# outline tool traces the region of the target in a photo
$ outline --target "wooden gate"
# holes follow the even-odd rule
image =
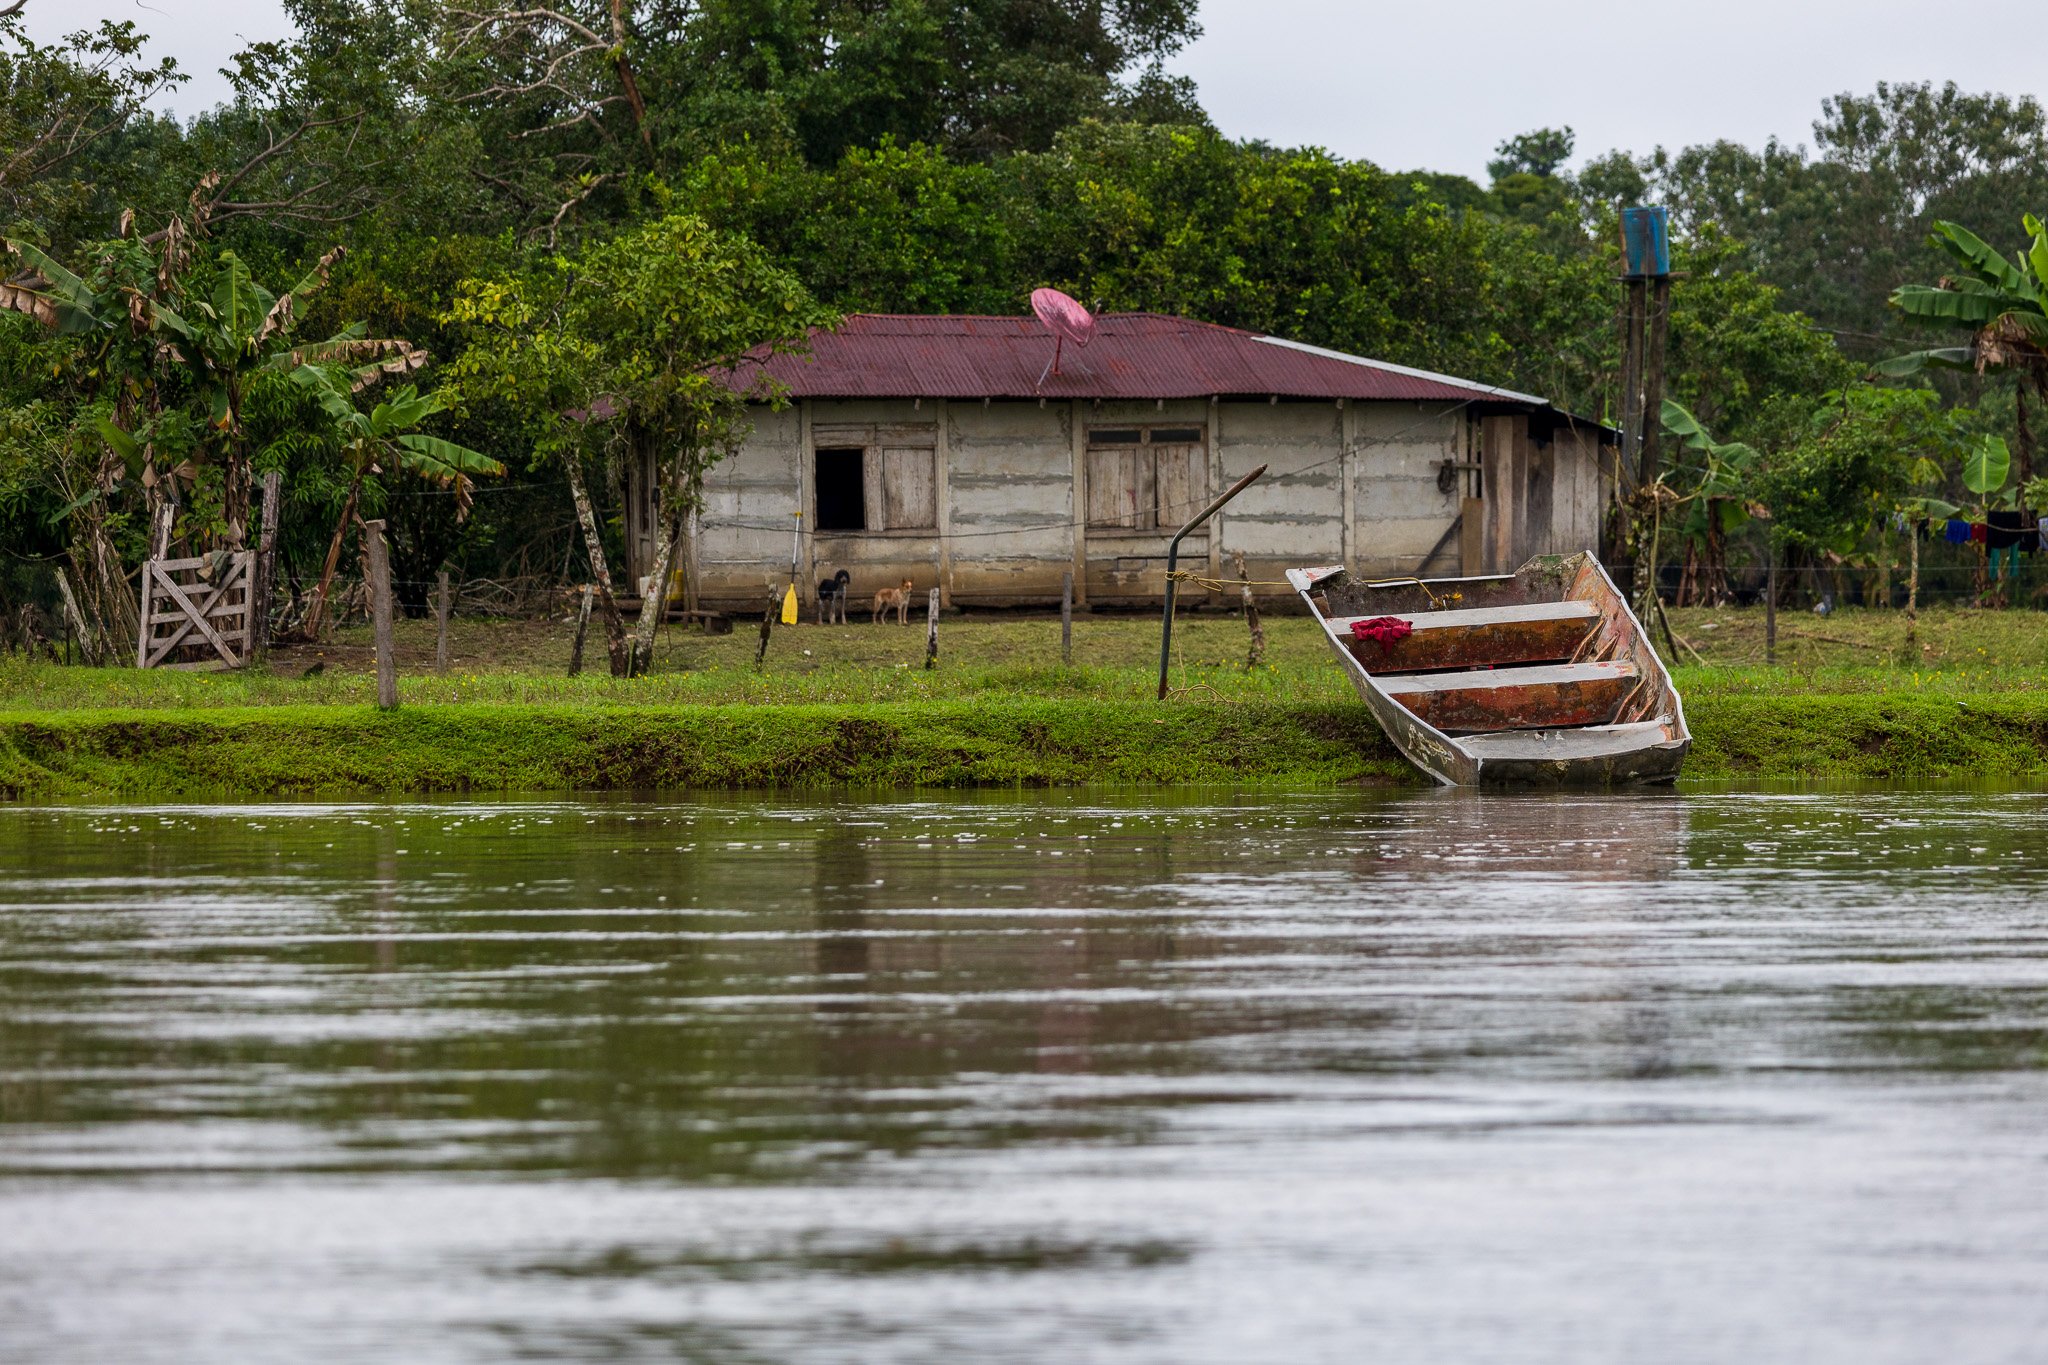
[[[147,560],[144,569],[138,667],[198,670],[242,668],[250,647],[255,552],[244,551],[196,558]]]

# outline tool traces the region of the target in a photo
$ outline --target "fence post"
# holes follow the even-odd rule
[[[162,486],[165,490],[158,503],[150,537],[150,558],[159,559],[168,558],[174,522],[178,506],[175,497],[174,478],[168,478]]]
[[[567,676],[576,677],[582,672],[583,658],[587,629],[592,607],[594,592],[593,585],[584,585],[581,591],[577,625]]]
[[[1071,664],[1072,607],[1073,603],[1073,573],[1069,570],[1063,573],[1061,612],[1061,650],[1063,667]]]
[[[1767,537],[1766,632],[1766,664],[1775,664],[1776,633],[1776,611],[1778,591],[1778,549],[1773,539]]]
[[[437,617],[436,674],[446,675],[448,666],[448,628],[451,609],[450,578],[445,568],[438,573],[436,613]]]
[[[250,623],[252,656],[267,653],[270,628],[281,505],[281,472],[274,470],[263,473],[261,485],[261,525],[255,584],[253,588],[254,607]]]
[[[940,591],[935,587],[929,591],[927,617],[927,650],[925,664],[926,670],[935,669],[938,651],[938,624],[940,604]]]
[[[398,705],[393,630],[393,612],[388,551],[384,536],[385,523],[381,518],[362,521],[371,598],[377,674],[378,706],[383,709],[393,709]]]
[[[760,625],[755,667],[758,672],[763,666],[773,624],[780,610],[781,595],[771,590],[768,605],[764,612]]]
[[[1248,575],[1245,554],[1241,549],[1234,553],[1234,566],[1241,585],[1242,604],[1250,635],[1250,642],[1247,660],[1247,669],[1256,668],[1262,663],[1266,645],[1265,636]]]

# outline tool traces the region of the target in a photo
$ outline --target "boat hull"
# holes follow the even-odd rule
[[[1466,579],[1351,582],[1342,569],[1291,570],[1289,574],[1355,689],[1396,748],[1420,770],[1445,786],[1617,787],[1667,785],[1679,776],[1690,741],[1679,696],[1628,605],[1593,555],[1539,556],[1514,574]],[[1412,663],[1392,643],[1376,653],[1350,639],[1348,622],[1365,615],[1402,617],[1419,637],[1432,624],[1458,618],[1462,630],[1428,646],[1476,671],[1417,675],[1400,671]],[[1559,664],[1530,656],[1563,650],[1555,632],[1562,617],[1579,622],[1578,656]],[[1472,639],[1493,639],[1507,666],[1492,668],[1472,660]],[[1436,693],[1447,693],[1456,704],[1436,704]],[[1440,717],[1446,728],[1431,723],[1417,710]],[[1519,649],[1509,637],[1517,632],[1527,645]],[[1617,714],[1594,714],[1609,705]]]

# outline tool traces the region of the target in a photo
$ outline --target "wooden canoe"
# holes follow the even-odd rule
[[[1295,569],[1288,574],[1361,697],[1403,756],[1444,785],[1593,786],[1668,783],[1676,778],[1690,741],[1679,696],[1640,624],[1593,554],[1533,558],[1513,575],[1433,580],[1357,580],[1341,568]],[[1396,618],[1407,626],[1380,630],[1381,639],[1356,639],[1352,625],[1378,618]]]

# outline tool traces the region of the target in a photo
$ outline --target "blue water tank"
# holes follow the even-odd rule
[[[1626,277],[1631,278],[1660,277],[1670,274],[1670,260],[1667,211],[1663,206],[1624,208],[1621,217]]]

